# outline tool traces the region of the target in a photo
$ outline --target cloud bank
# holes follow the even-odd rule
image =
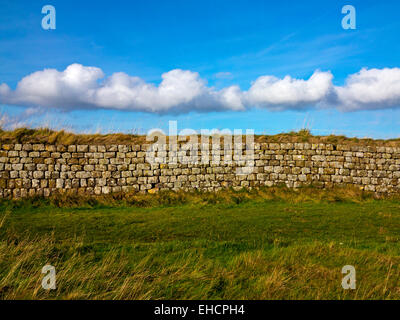
[[[115,73],[107,77],[100,68],[83,66],[79,64],[72,64],[63,71],[48,69],[32,73],[19,81],[14,91],[5,83],[0,84],[0,104],[68,110],[97,108],[156,113],[183,113],[193,111],[201,112],[230,110],[241,111],[254,107],[265,108],[269,110],[296,110],[332,107],[344,111],[396,108],[400,107],[400,68],[370,69],[363,69],[358,73],[349,75],[343,86],[334,86],[332,82],[333,74],[317,70],[309,79],[297,79],[287,76],[281,79],[268,75],[257,78],[246,92],[238,86],[231,86],[218,90],[207,85],[206,81],[200,78],[199,73],[186,70],[176,69],[162,74],[162,80],[159,85],[146,82],[142,79],[122,72]]]

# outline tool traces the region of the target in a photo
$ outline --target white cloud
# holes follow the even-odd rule
[[[333,75],[329,72],[316,71],[308,80],[297,79],[287,76],[281,79],[271,76],[263,76],[258,78],[252,85],[250,89],[247,93],[247,99],[250,105],[253,105],[277,110],[288,109],[298,109],[321,103],[326,99],[333,88],[332,81]]]
[[[3,111],[0,111],[0,128],[8,130],[10,129],[14,129],[22,127],[30,127],[34,124],[34,120],[38,115],[40,116],[45,111],[40,108],[27,108],[22,112],[18,113],[14,115],[9,114]],[[45,127],[50,127],[49,125]]]
[[[337,87],[336,90],[339,101],[339,109],[346,111],[350,111],[374,109],[396,108],[400,107],[400,68],[385,68],[383,69],[363,69],[359,72],[348,77],[346,83],[343,87]]]
[[[25,77],[19,82],[15,91],[5,89],[0,92],[3,103],[28,106],[51,107],[70,108],[76,105],[84,105],[90,102],[90,92],[97,87],[97,80],[101,79],[104,75],[101,69],[93,67],[87,67],[77,64],[72,64],[66,68],[62,73],[54,69],[47,69],[35,72]]]
[[[11,105],[26,106],[32,108],[45,108],[69,110],[88,108],[99,108],[156,113],[200,111],[218,111],[227,110],[240,111],[255,107],[266,108],[270,110],[283,110],[290,109],[301,110],[306,108],[333,107],[346,111],[400,107],[400,69],[363,69],[358,73],[349,76],[344,86],[337,87],[332,84],[333,75],[329,72],[316,71],[309,79],[297,79],[287,76],[281,79],[271,76],[262,76],[254,81],[248,91],[243,91],[236,85],[217,90],[208,86],[205,80],[200,78],[198,72],[176,69],[162,74],[162,80],[159,85],[149,83],[138,77],[130,76],[122,72],[115,73],[107,78],[100,68],[72,64],[63,71],[48,69],[32,73],[21,80],[14,91],[6,84],[0,84],[0,103]]]
[[[104,74],[101,69],[93,67],[86,67],[79,64],[72,64],[61,72],[54,69],[48,69],[33,73],[25,77],[19,82],[15,91],[11,91],[5,83],[0,86],[0,101],[5,104],[28,106],[35,106],[66,109],[91,108],[98,108],[115,109],[131,111],[142,111],[158,113],[171,111],[172,112],[220,110],[240,110],[244,107],[237,95],[237,87],[231,87],[218,91],[206,86],[206,82],[200,78],[198,73],[176,69],[163,74],[161,83],[157,86],[146,82],[137,77],[133,77],[121,72],[113,74],[109,77],[104,79]]]
[[[116,73],[106,80],[104,84],[98,88],[93,93],[93,103],[97,106],[108,108],[115,108],[125,110],[139,110],[151,112],[163,112],[176,109],[189,108],[200,110],[208,106],[207,100],[214,100],[213,95],[219,95],[219,93],[207,88],[205,82],[199,77],[198,73],[176,69],[163,74],[161,83],[157,86],[145,82],[141,79],[137,77],[131,77],[124,73]],[[214,108],[231,109],[230,105],[216,102]],[[205,100],[201,105],[200,100]]]

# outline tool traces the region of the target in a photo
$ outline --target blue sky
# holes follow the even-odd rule
[[[242,92],[248,92],[258,78],[267,75],[281,79],[288,75],[293,79],[308,79],[318,70],[331,73],[333,86],[344,87],[348,77],[364,68],[380,70],[386,68],[392,69],[400,67],[400,42],[398,38],[400,27],[400,1],[313,1],[309,0],[299,1],[288,0],[274,1],[190,1],[117,1],[14,1],[3,0],[0,5],[0,84],[5,83],[13,92],[21,79],[35,72],[47,69],[56,69],[61,72],[72,64],[100,68],[105,78],[117,72],[137,77],[156,88],[162,82],[161,75],[175,69],[187,70],[198,75],[214,93],[232,86],[238,86]],[[210,106],[204,111],[190,102],[158,113],[140,105],[117,110],[105,103],[82,104],[68,96],[68,107],[60,104],[60,96],[43,106],[39,100],[5,99],[0,107],[6,125],[50,126],[56,128],[65,128],[81,132],[145,132],[154,127],[168,128],[168,120],[178,120],[178,128],[209,129],[253,129],[258,133],[270,134],[308,128],[315,134],[343,134],[350,136],[385,138],[400,136],[400,105],[396,93],[372,100],[379,101],[376,108],[367,103],[340,108],[333,105],[325,106],[308,101],[283,106],[249,98],[241,110],[222,104],[220,108]],[[344,16],[340,11],[348,3],[356,8],[357,30],[344,30],[340,22]],[[45,30],[41,28],[42,6],[52,4],[56,10],[56,30]],[[354,91],[346,91],[345,97],[350,97]]]

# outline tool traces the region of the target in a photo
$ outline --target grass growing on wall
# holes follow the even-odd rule
[[[119,196],[88,198],[63,194],[49,199],[38,198],[19,201],[2,201],[0,205],[0,298],[5,299],[276,299],[400,299],[400,202],[396,198],[379,200],[356,189],[317,190],[310,188],[295,191],[282,188],[274,188],[256,191],[242,192],[227,191],[216,193],[161,193],[153,195]],[[57,289],[49,292],[41,289],[41,269],[46,263],[57,267]],[[341,286],[341,268],[345,265],[354,265],[357,272],[357,290],[343,290]]]
[[[153,142],[146,142],[146,135],[118,133],[100,134],[81,134],[70,132],[63,130],[58,131],[47,128],[39,128],[35,129],[27,128],[18,128],[14,130],[0,130],[0,143],[34,143],[57,144],[69,145],[74,144],[93,144],[101,145],[112,144],[144,144]],[[316,136],[311,134],[310,130],[306,129],[300,129],[302,130],[272,135],[255,135],[254,141],[261,143],[306,143],[344,144],[370,146],[379,146],[400,147],[400,139],[386,139],[388,140],[365,138],[359,138],[334,135],[320,136]],[[245,141],[245,136],[242,140]]]

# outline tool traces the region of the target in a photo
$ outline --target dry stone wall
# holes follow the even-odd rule
[[[1,144],[0,149],[0,197],[11,197],[16,198],[37,195],[50,196],[54,191],[71,189],[81,192],[93,194],[107,194],[113,192],[129,192],[133,191],[152,192],[159,190],[197,189],[206,190],[217,190],[228,187],[239,188],[246,188],[284,184],[290,187],[298,187],[305,184],[311,184],[323,187],[346,184],[356,185],[366,190],[381,193],[397,191],[400,187],[400,148],[300,143],[255,143],[254,148],[254,171],[244,175],[236,175],[236,164],[225,163],[222,156],[220,164],[211,163],[185,164],[160,164],[150,165],[146,160],[146,151],[149,145],[67,145],[21,144]],[[168,146],[165,147],[164,156],[168,156]]]

